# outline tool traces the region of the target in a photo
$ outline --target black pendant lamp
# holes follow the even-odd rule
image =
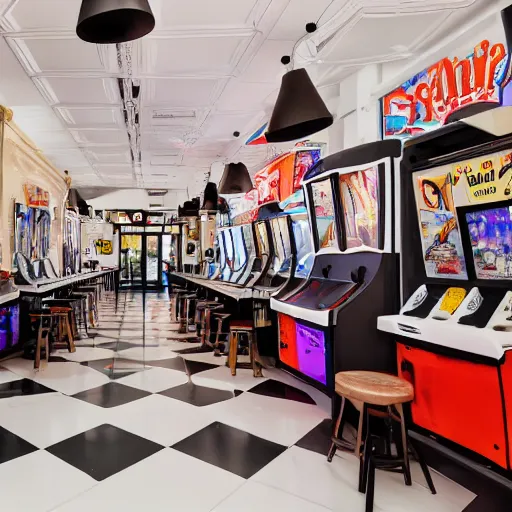
[[[333,124],[333,118],[305,69],[301,68],[287,72],[283,77],[279,94],[271,118],[266,136],[267,141],[271,143],[284,142],[296,140],[318,132]]]
[[[100,44],[114,44],[128,42],[143,37],[152,31],[155,26],[155,19],[149,4],[147,0],[82,0],[81,8],[76,30],[78,37],[86,42]]]
[[[240,163],[231,163],[225,166],[224,172],[220,182],[218,190],[219,194],[238,194],[245,193],[251,190],[253,186],[247,167],[243,163],[239,162]]]

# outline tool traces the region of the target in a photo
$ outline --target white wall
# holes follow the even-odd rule
[[[130,209],[149,209],[151,203],[156,203],[160,202],[162,198],[158,197],[149,197],[146,191],[142,189],[122,189],[87,201],[95,210]],[[174,190],[168,192],[163,198],[163,209],[175,209],[185,201],[187,200],[187,195],[186,191],[178,190]]]

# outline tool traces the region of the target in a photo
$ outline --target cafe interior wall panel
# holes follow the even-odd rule
[[[62,255],[64,211],[68,188],[64,174],[51,165],[41,152],[27,136],[23,134],[13,121],[5,122],[1,170],[2,176],[1,217],[0,221],[1,229],[0,240],[1,244],[2,268],[9,271],[12,266],[12,258],[14,249],[15,203],[26,203],[23,185],[28,184],[37,185],[49,193],[50,201],[51,227],[50,258],[56,269],[62,270],[63,263]]]

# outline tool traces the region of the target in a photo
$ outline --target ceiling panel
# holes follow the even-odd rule
[[[108,164],[126,164],[131,163],[131,155],[129,147],[113,147],[109,146],[107,147],[88,147],[85,151],[91,162],[94,162]]]
[[[25,58],[28,62],[35,73],[43,73],[59,71],[85,71],[98,72],[104,70],[99,54],[99,47],[82,41],[77,37],[57,38],[45,37],[43,38],[32,37],[23,39],[17,38],[11,39],[17,47],[19,51],[23,52]]]
[[[94,168],[103,175],[110,175],[110,176],[114,175],[118,176],[120,175],[129,176],[133,176],[133,169],[131,164],[122,165],[114,164],[107,165],[103,164],[104,165],[98,165]]]
[[[158,28],[194,27],[205,26],[221,27],[242,26],[248,22],[253,7],[257,4],[257,0],[211,0],[198,3],[197,0],[188,1],[178,0],[164,0],[161,4],[160,12],[161,16],[158,23]]]
[[[421,41],[432,32],[432,28],[444,19],[446,14],[438,12],[405,15],[400,18],[400,30],[397,30],[397,17],[362,17],[351,29],[347,31],[336,41],[336,45],[328,49],[327,60],[346,61],[356,61],[362,59],[373,59],[379,62],[379,57],[394,53],[402,53],[410,47],[417,41]],[[369,39],[368,34],[375,35]]]
[[[70,132],[79,144],[121,144],[126,145],[128,138],[126,130],[98,130],[100,129],[82,130],[72,129]]]
[[[205,123],[202,131],[204,136],[209,138],[228,139],[234,139],[233,132],[238,131],[243,134],[248,126],[254,118],[254,114],[250,113],[232,114],[221,114],[217,113],[209,116]]]
[[[80,8],[81,0],[18,0],[14,5],[9,17],[14,21],[20,30],[42,29],[49,30],[73,30],[76,24]]]
[[[116,79],[108,78],[49,77],[47,78],[34,78],[34,80],[42,89],[51,102],[55,103],[78,104],[113,104],[121,102]]]
[[[185,79],[160,78],[156,79],[145,79],[142,93],[145,104],[156,106],[165,106],[166,108],[179,107],[205,107],[209,104],[215,88],[217,85],[217,80],[213,79]]]
[[[189,75],[193,74],[206,75],[210,74],[217,75],[229,74],[236,63],[235,58],[240,45],[244,43],[244,38],[236,37],[221,36],[221,37],[168,38],[154,39],[149,38],[142,41],[144,56],[145,72],[153,75],[172,74],[180,74]]]
[[[234,79],[229,82],[216,105],[218,111],[238,111],[243,112],[260,111],[265,100],[270,94],[278,88],[279,84],[257,83],[253,83],[245,82],[239,79]]]
[[[55,109],[66,123],[70,125],[87,126],[115,127],[121,125],[123,121],[121,109],[118,107],[92,108],[88,107],[55,107]]]

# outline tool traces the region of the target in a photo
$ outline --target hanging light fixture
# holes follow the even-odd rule
[[[271,143],[293,141],[310,135],[320,131],[332,125],[333,118],[305,69],[301,68],[287,72],[283,77],[279,94],[271,118],[266,135],[267,141]]]
[[[240,163],[231,163],[225,166],[224,172],[220,182],[218,190],[219,194],[237,194],[249,192],[253,187],[252,182],[247,168],[243,163],[239,162]]]
[[[155,26],[155,19],[149,4],[147,0],[82,0],[81,8],[76,30],[78,37],[87,42],[99,44],[116,44],[131,41],[143,37],[152,31]]]

